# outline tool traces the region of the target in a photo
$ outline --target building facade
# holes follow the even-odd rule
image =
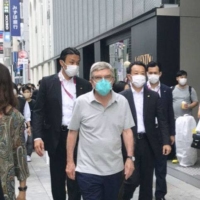
[[[182,0],[178,1],[172,0],[86,0],[60,0],[56,1],[48,0],[30,0],[30,44],[31,48],[30,57],[30,63],[32,75],[32,82],[36,83],[41,78],[59,71],[60,67],[57,59],[61,51],[65,48],[71,46],[76,47],[81,51],[80,76],[89,79],[89,71],[91,66],[94,62],[102,60],[111,63],[115,70],[117,80],[123,80],[126,75],[126,61],[131,61],[140,60],[146,63],[152,60],[156,60],[162,63],[163,71],[162,82],[170,86],[175,84],[175,74],[178,69],[186,69],[189,73],[189,80],[191,85],[197,86],[197,77],[196,68],[200,58],[198,54],[200,46],[199,34],[200,28],[200,14],[198,11],[200,7],[200,2],[197,0]]]

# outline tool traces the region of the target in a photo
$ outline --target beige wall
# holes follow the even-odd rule
[[[180,69],[184,70],[188,72],[188,77],[189,85],[193,86],[196,89],[198,96],[200,102],[200,0],[181,0],[180,9]],[[192,113],[196,116],[197,109]]]

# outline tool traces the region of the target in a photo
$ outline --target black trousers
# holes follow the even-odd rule
[[[157,158],[156,157],[155,166],[156,183],[155,197],[159,198],[163,198],[167,193],[167,185],[166,181],[167,167],[167,156],[163,155],[161,157]]]
[[[29,134],[27,138],[26,145],[27,155],[30,156],[31,156],[33,149],[33,137],[32,133],[30,137]]]
[[[60,139],[55,155],[49,155],[50,159],[50,165],[51,183],[51,187],[53,198],[55,200],[66,200],[66,187],[65,189],[66,184],[66,180],[67,180],[68,198],[68,200],[81,200],[81,196],[78,184],[76,180],[75,181],[68,178],[65,171],[66,165],[66,141],[67,133],[68,131],[64,132],[61,132],[61,136]]]
[[[81,191],[83,198],[83,200],[117,200],[118,193],[120,188],[121,180],[121,176],[122,172],[119,172],[115,174],[103,176],[85,173],[83,173],[77,172],[77,178]]]
[[[153,194],[152,195],[153,179],[153,174],[155,162],[155,158],[154,157],[153,152],[148,141],[146,137],[142,138],[144,139],[137,139],[136,141],[135,154],[136,161],[135,159],[135,169],[132,175],[129,179],[124,181],[123,192],[123,200],[130,200],[133,196],[133,194],[136,188],[140,185],[139,196],[139,200],[152,200]]]

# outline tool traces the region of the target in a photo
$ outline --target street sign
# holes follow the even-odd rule
[[[24,63],[24,65],[28,64],[28,59],[20,58],[18,58],[18,65],[23,65]]]

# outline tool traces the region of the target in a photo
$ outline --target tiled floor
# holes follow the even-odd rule
[[[192,185],[199,188],[200,190],[200,159],[198,159],[195,165],[190,167],[183,167],[178,164],[178,163],[173,165],[171,161],[168,161],[168,174],[179,179]]]
[[[50,181],[49,171],[49,167],[45,162],[45,157],[41,158],[34,153],[33,152],[32,158],[32,162],[29,163],[30,175],[27,182],[28,187],[26,200],[53,200],[51,196]],[[180,180],[168,175],[167,178],[168,189],[168,193],[166,197],[167,200],[200,200],[200,190],[197,188]],[[138,198],[138,190],[137,190],[132,200],[137,200]],[[16,186],[16,194],[17,192],[17,184]]]

